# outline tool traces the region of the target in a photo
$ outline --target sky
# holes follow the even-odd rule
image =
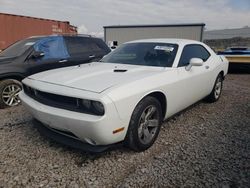
[[[14,14],[53,19],[64,21],[70,21],[71,24],[77,26],[79,33],[84,33],[94,35],[99,37],[103,37],[103,26],[112,25],[128,25],[151,24],[172,24],[195,23],[206,23],[206,30],[237,28],[240,28],[246,26],[250,26],[250,0],[0,0],[0,12]]]

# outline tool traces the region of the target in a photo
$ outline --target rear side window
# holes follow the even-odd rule
[[[105,53],[106,54],[110,52],[111,50],[110,49],[105,43],[102,39],[94,38],[92,41],[96,44],[94,45],[98,47],[96,49]]]
[[[64,37],[67,48],[70,55],[71,56],[80,56],[84,54],[89,54],[91,52],[91,48],[89,42],[90,41],[86,38],[82,37]]]
[[[183,50],[178,66],[179,67],[185,66],[188,65],[191,58],[200,58],[205,62],[210,57],[210,53],[201,45],[197,44],[193,44],[189,45],[186,45]]]
[[[102,51],[102,47],[101,49],[94,41],[90,41],[89,46],[90,44],[90,46],[93,51],[98,51],[96,52]]]
[[[105,54],[109,53],[109,49],[104,42],[100,39],[93,38],[77,37],[65,37],[65,42],[67,46],[69,54],[72,56],[77,57],[84,55],[92,55],[97,53],[101,53]]]

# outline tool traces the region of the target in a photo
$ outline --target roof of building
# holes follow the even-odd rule
[[[65,21],[55,20],[51,19],[41,18],[34,17],[21,15],[17,15],[6,13],[0,13],[0,15],[12,16],[19,17],[23,17],[27,18],[36,19],[50,21],[60,22],[69,23],[69,21]]]
[[[205,31],[204,34],[204,40],[221,39],[228,39],[236,37],[249,38],[250,36],[250,27],[246,27],[242,28],[228,29],[219,30]]]
[[[104,26],[104,30],[106,28],[134,28],[149,27],[181,27],[196,26],[200,26],[204,27],[205,25],[205,23],[189,23],[187,24],[168,24],[152,25],[118,25]]]

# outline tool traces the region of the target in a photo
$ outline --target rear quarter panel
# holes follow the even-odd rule
[[[220,56],[215,53],[211,48],[204,44],[204,45],[209,52],[210,52],[211,56],[209,62],[209,67],[210,69],[209,74],[210,80],[208,85],[209,89],[209,95],[214,86],[215,81],[220,72],[223,72],[223,76],[225,77],[228,71],[228,63],[227,59],[223,56]]]

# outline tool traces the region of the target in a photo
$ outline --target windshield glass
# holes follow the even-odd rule
[[[15,43],[10,46],[0,53],[0,56],[9,57],[14,57],[22,55],[25,51],[31,47],[36,41],[40,39],[41,38],[31,38],[23,40],[22,40]]]
[[[178,44],[160,43],[128,43],[122,45],[102,59],[101,62],[108,63],[130,64],[133,65],[151,66],[166,67],[172,67],[176,54],[178,48]]]

